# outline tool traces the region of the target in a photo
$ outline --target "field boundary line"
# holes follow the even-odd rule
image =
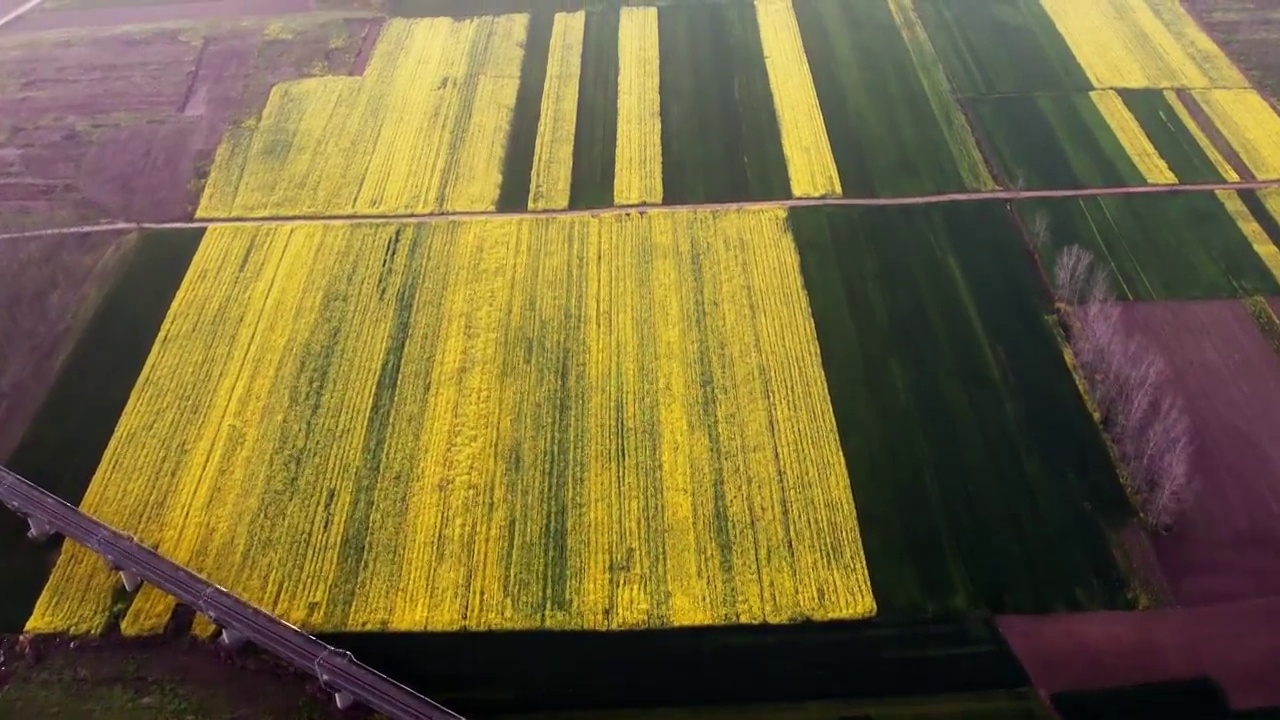
[[[677,212],[695,210],[717,210],[844,206],[904,206],[942,204],[956,202],[1015,201],[1061,198],[1078,198],[1206,192],[1263,190],[1280,187],[1280,179],[1271,180],[1207,183],[1189,183],[1068,189],[1028,190],[1008,189],[887,198],[804,198],[716,203],[705,203],[508,212],[472,211],[428,214],[337,215],[329,216],[289,215],[254,217],[230,217],[168,222],[140,222],[122,221],[0,234],[0,241],[24,239],[56,235],[99,232],[209,228],[223,226],[377,223],[425,223],[475,219],[512,219],[524,217],[570,217]]]

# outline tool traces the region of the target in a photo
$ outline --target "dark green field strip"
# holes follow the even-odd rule
[[[515,107],[504,163],[502,182],[497,209],[506,212],[527,210],[533,161],[539,122],[541,117],[541,105],[552,31],[555,13],[548,11],[536,11],[531,14]]]
[[[917,0],[918,11],[934,45],[958,92],[969,95],[1042,92],[1091,89],[1092,85],[1052,21],[1037,0]]]
[[[1138,195],[1080,198],[1059,198],[1019,202],[1016,209],[1026,223],[1042,213],[1048,220],[1051,240],[1042,251],[1044,261],[1049,263],[1049,253],[1076,243],[1094,252],[1097,259],[1111,267],[1118,296],[1135,300],[1221,298],[1276,294],[1280,287],[1214,193],[1184,193],[1175,195]]]
[[[1039,279],[1003,204],[971,203],[922,207],[810,208],[792,211],[792,221],[881,618],[978,611],[1025,612],[1128,607],[1127,584],[1110,550],[1105,529],[1128,518],[1128,503],[1110,465],[1101,437],[1079,395],[1045,316],[1051,312]]]
[[[1146,185],[1145,179],[1087,93],[1006,96],[969,99],[969,104],[989,141],[1002,176],[1014,185],[1029,189],[1068,189]]]
[[[913,196],[965,190],[964,177],[955,162],[947,136],[936,117],[905,40],[884,0],[851,3],[844,0],[809,0],[795,3],[795,10],[845,196],[874,197]]]
[[[570,209],[607,207],[613,206],[613,197],[617,127],[619,13],[615,10],[588,13],[586,17],[575,135],[570,200]]]
[[[1242,191],[1238,193],[1242,201],[1249,210],[1251,214],[1274,244],[1280,247],[1280,217],[1270,211],[1257,191]],[[1276,190],[1266,191],[1276,193]]]
[[[1161,90],[1121,90],[1119,94],[1165,162],[1182,183],[1205,183],[1222,182],[1227,180],[1209,158],[1173,108]]]
[[[896,623],[867,621],[620,631],[530,631],[467,633],[337,634],[321,638],[354,653],[363,661],[466,716],[491,717],[506,714],[813,701],[835,698],[921,697],[941,694],[1017,690],[1030,683],[1010,649],[988,621],[966,620]]]
[[[669,204],[780,199],[790,197],[789,181],[754,9],[751,3],[676,4],[659,9],[662,138],[663,148],[663,200]]]
[[[142,235],[66,360],[57,379],[9,462],[10,469],[74,505],[81,500],[151,349],[170,304],[187,270],[204,230],[151,231]],[[56,559],[56,542],[38,547],[24,541],[25,525],[10,513],[0,510],[0,571],[5,579],[0,608],[0,632],[20,632]]]

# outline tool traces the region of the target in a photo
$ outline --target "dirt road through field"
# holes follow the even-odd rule
[[[781,207],[785,208],[827,206],[893,206],[985,201],[1015,201],[1035,199],[1202,192],[1229,190],[1255,190],[1280,187],[1280,180],[1242,182],[1111,187],[1062,190],[1004,190],[887,198],[814,198],[723,203],[614,207],[568,210],[508,212],[460,212],[433,214],[385,214],[373,215],[234,217],[203,220],[155,223],[127,221],[0,234],[0,241],[7,240],[103,230],[170,229],[202,228],[231,225],[286,224],[336,224],[385,221],[423,223],[479,218],[508,219],[526,216],[553,217],[597,216],[619,214],[700,210],[725,210]]]
[[[0,19],[0,29],[13,22],[26,13],[34,9],[46,0],[29,0],[4,14]],[[7,7],[7,3],[0,3],[0,11],[2,11]]]

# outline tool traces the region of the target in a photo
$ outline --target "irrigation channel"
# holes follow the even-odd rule
[[[1280,187],[1280,179],[1207,183],[1190,183],[1040,190],[1010,189],[882,198],[868,197],[842,198],[797,198],[793,199],[662,205],[622,206],[581,209],[503,212],[481,211],[445,212],[430,214],[372,214],[368,215],[232,217],[170,222],[112,221],[94,224],[4,233],[0,233],[0,241],[58,235],[106,231],[160,230],[193,229],[227,226],[339,224],[362,222],[430,223],[469,219],[508,219],[522,217],[564,217],[699,210],[716,210],[829,206],[885,206],[922,205],[958,202],[1013,201],[1053,198],[1090,197],[1179,193],[1262,190]]]
[[[112,569],[119,572],[126,589],[134,592],[144,580],[209,617],[221,628],[220,643],[233,649],[249,641],[287,661],[300,670],[317,674],[323,686],[333,694],[338,707],[345,710],[358,702],[394,720],[462,720],[461,716],[359,662],[348,652],[335,648],[259,609],[138,543],[135,539],[104,524],[12,472],[0,466],[0,501],[29,522],[29,537],[40,542],[56,532],[102,555]]]

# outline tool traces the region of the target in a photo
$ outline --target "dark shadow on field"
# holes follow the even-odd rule
[[[1051,703],[1062,720],[1170,720],[1185,718],[1197,720],[1272,719],[1280,718],[1280,708],[1233,712],[1221,686],[1210,678],[1191,679],[1148,684],[1108,690],[1054,693],[1051,697]]]
[[[62,371],[10,459],[8,468],[71,504],[79,504],[101,458],[203,234],[198,230],[150,232],[141,237],[65,362]],[[61,538],[37,546],[25,538],[27,527],[21,517],[0,508],[0,570],[4,590],[0,598],[0,633],[21,631],[56,559]]]
[[[867,697],[917,696],[1026,687],[1029,679],[989,622],[977,619],[948,622],[890,623],[874,620],[769,626],[741,626],[666,630],[378,634],[370,633],[326,635],[321,639],[354,653],[358,659],[459,712],[480,716],[496,713],[756,703]]]

